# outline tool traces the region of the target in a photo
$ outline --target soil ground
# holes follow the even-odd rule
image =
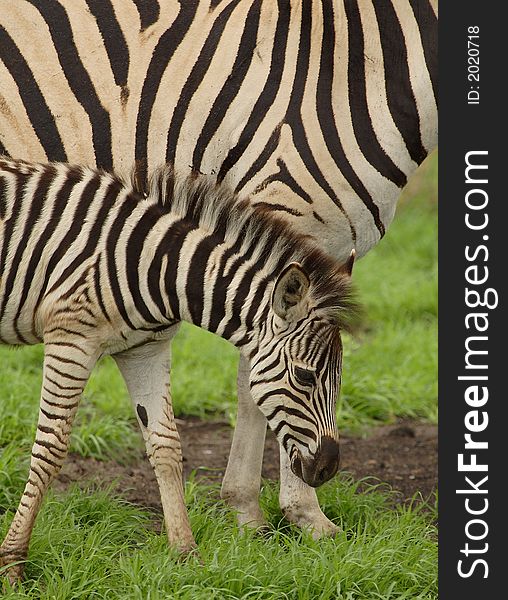
[[[408,502],[416,493],[424,499],[431,499],[437,487],[437,426],[406,420],[392,425],[374,427],[363,437],[341,435],[341,470],[351,473],[354,478],[373,477],[388,484],[399,493],[394,496],[394,503]],[[71,483],[76,482],[80,485],[88,485],[91,481],[102,485],[115,482],[123,497],[136,504],[161,511],[159,492],[153,471],[145,455],[140,451],[125,464],[115,461],[99,461],[92,458],[84,458],[76,454],[69,455],[58,479],[53,485],[53,490],[62,491]],[[226,422],[204,421],[194,418],[176,421],[182,441],[184,460],[184,476],[195,470],[198,477],[204,477],[209,480],[220,481],[226,467],[232,434],[232,429]],[[270,479],[278,479],[278,444],[272,433],[268,430],[265,448],[263,476]]]

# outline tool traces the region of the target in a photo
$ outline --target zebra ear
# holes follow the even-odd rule
[[[279,276],[275,285],[272,296],[272,307],[276,315],[287,321],[291,321],[295,314],[301,306],[305,299],[310,285],[309,277],[300,264],[296,263],[291,263]]]
[[[352,272],[356,256],[356,251],[357,250],[353,249],[352,250],[349,257],[345,263],[341,266],[340,270],[345,274],[351,277]]]

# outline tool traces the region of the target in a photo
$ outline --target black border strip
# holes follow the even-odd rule
[[[505,379],[506,365],[506,244],[505,219],[506,191],[502,188],[506,165],[504,143],[506,124],[504,95],[502,91],[505,30],[500,5],[463,0],[460,4],[441,2],[439,19],[440,55],[439,247],[439,386],[440,408],[439,431],[439,488],[440,510],[439,557],[439,596],[441,600],[505,597],[507,516],[504,486],[506,475],[507,399]],[[476,32],[478,26],[479,38],[470,39],[479,43],[479,71],[468,53],[468,35]],[[489,448],[465,449],[468,434],[478,443],[487,443]],[[488,401],[482,406],[471,406],[476,387],[480,401],[488,388]],[[470,152],[468,160],[476,165],[483,164],[489,168],[470,170],[468,183],[466,156]],[[467,464],[485,465],[489,470],[460,469],[460,460]],[[467,206],[466,196],[470,204],[489,198],[485,208],[473,210]],[[466,365],[466,342],[470,348],[487,352],[470,356]],[[481,332],[470,314],[484,314],[476,320],[485,330]],[[475,230],[467,226],[466,217],[474,225],[486,224]],[[485,283],[471,283],[467,278],[481,280],[489,273]],[[474,306],[477,298],[493,307]],[[496,293],[500,303],[494,309]],[[479,91],[479,104],[468,103],[476,100]],[[469,289],[469,307],[465,299]],[[478,73],[479,79],[467,76]],[[477,432],[469,431],[476,424]]]

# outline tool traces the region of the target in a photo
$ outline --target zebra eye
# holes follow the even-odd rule
[[[300,367],[296,366],[294,370],[295,376],[297,381],[302,385],[313,385],[315,382],[315,376],[314,372]]]

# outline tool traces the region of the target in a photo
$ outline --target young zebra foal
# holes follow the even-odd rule
[[[112,355],[125,379],[159,486],[169,542],[185,553],[195,546],[184,503],[181,448],[174,420],[169,389],[170,356],[169,343],[183,319],[230,340],[250,362],[250,393],[288,456],[293,472],[308,485],[317,486],[336,474],[339,457],[335,407],[341,376],[341,328],[347,327],[356,308],[350,293],[350,276],[354,254],[342,268],[276,218],[244,201],[237,201],[232,192],[205,177],[178,178],[167,165],[153,175],[146,199],[116,176],[88,168],[57,164],[35,164],[0,157],[0,342],[11,345],[45,343],[43,378],[37,430],[31,457],[29,477],[15,517],[0,550],[0,566],[13,563],[7,572],[11,582],[20,577],[35,519],[50,482],[59,471],[67,452],[72,422],[90,372],[101,355]]]

